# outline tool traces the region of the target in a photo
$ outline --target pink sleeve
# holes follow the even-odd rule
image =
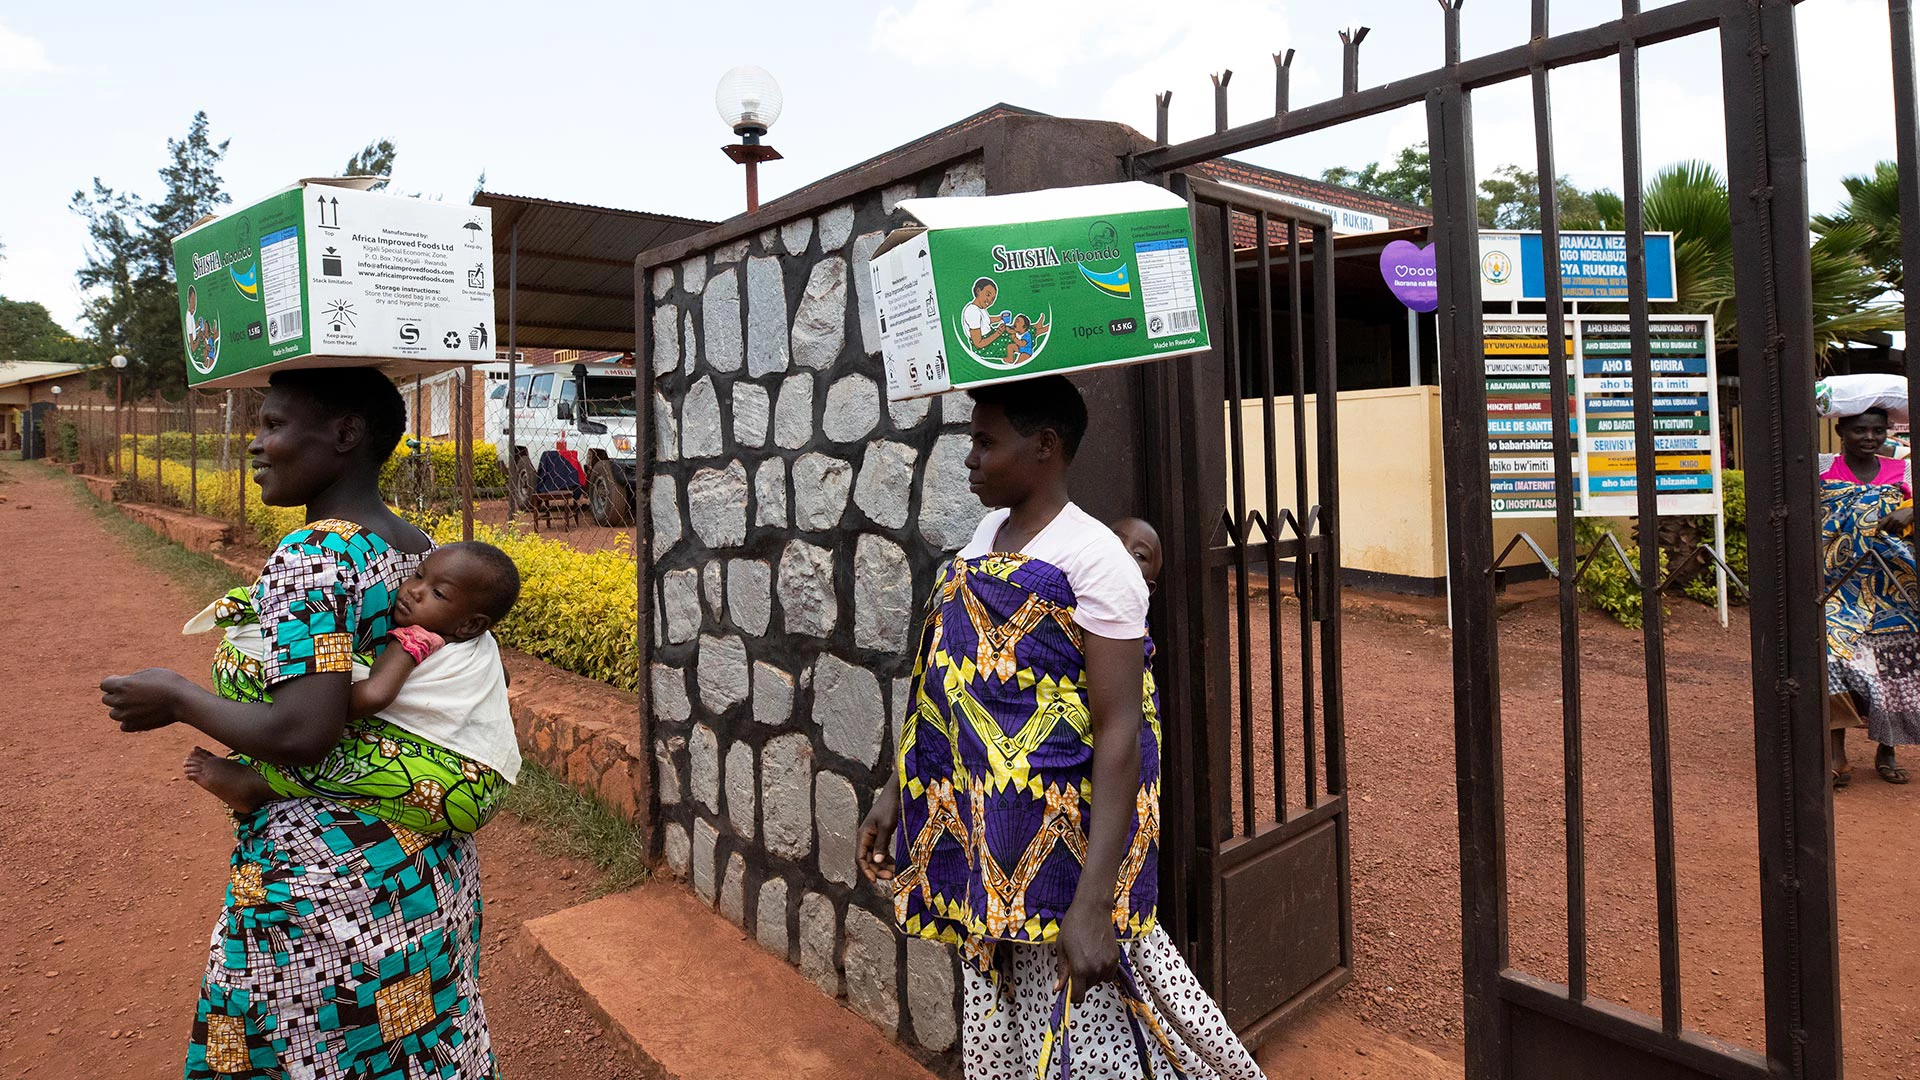
[[[416,664],[422,662],[433,653],[445,645],[445,639],[436,633],[417,626],[399,626],[390,631],[390,638],[410,655]]]

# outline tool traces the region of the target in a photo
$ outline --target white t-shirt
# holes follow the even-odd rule
[[[964,328],[971,332],[976,332],[984,339],[997,325],[997,317],[970,301],[963,309],[962,320]],[[971,336],[967,344],[973,345]]]
[[[1074,621],[1089,633],[1120,640],[1132,640],[1144,637],[1148,607],[1148,590],[1138,563],[1115,534],[1105,525],[1070,502],[1019,553],[1052,565],[1064,572],[1076,598]],[[1011,511],[1003,507],[986,515],[959,556],[972,560],[996,551],[995,537]]]

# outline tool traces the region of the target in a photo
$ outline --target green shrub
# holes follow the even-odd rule
[[[449,439],[422,440],[432,474],[432,488],[428,498],[435,503],[456,502],[461,496],[459,477],[457,442]],[[473,481],[476,492],[506,488],[506,475],[498,459],[495,444],[477,440],[473,445],[474,467]],[[416,468],[415,452],[410,438],[403,441],[383,468],[380,479],[381,489],[392,501],[410,478],[407,472]]]
[[[1622,545],[1627,557],[1625,564],[1605,537],[1610,531],[1604,519],[1583,518],[1576,521],[1577,554],[1570,565],[1576,570],[1591,552],[1593,559],[1576,583],[1577,591],[1590,604],[1628,628],[1639,629],[1643,624],[1643,599],[1641,586],[1633,581],[1633,574],[1639,570],[1640,558],[1637,546]],[[1659,572],[1664,578],[1667,568],[1667,555],[1663,550],[1660,554]]]

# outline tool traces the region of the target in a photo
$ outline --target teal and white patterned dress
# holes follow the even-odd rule
[[[497,1077],[478,981],[481,902],[477,852],[470,834],[430,836],[320,798],[278,799],[238,822],[230,883],[212,941],[184,1070],[187,1080],[487,1080]],[[388,632],[392,594],[425,557],[398,551],[352,522],[324,520],[295,531],[283,540],[263,572],[256,596],[271,646],[261,674],[266,687],[310,673],[350,670],[354,652],[366,652]]]

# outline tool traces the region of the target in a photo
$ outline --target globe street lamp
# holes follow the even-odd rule
[[[761,162],[779,160],[782,156],[775,148],[760,141],[780,115],[783,103],[782,92],[771,74],[758,67],[742,66],[728,71],[719,82],[715,96],[716,107],[722,119],[741,139],[741,143],[724,146],[723,151],[731,160],[745,167],[747,210],[751,214],[759,208],[757,169]]]
[[[110,364],[116,371],[116,435],[114,459],[114,466],[116,474],[121,471],[121,459],[124,424],[124,416],[122,408],[124,388],[124,374],[129,362],[126,356],[117,353],[110,359]]]

